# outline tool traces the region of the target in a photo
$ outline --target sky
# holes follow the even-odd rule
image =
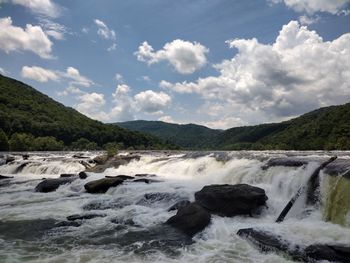
[[[94,119],[107,123],[140,119],[147,120],[159,120],[176,123],[195,123],[218,129],[240,126],[283,121],[321,107],[350,102],[350,0],[127,0],[69,0],[0,0],[0,73],[24,82],[62,103]]]

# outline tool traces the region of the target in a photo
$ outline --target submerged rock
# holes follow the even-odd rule
[[[84,187],[88,193],[103,193],[107,192],[108,189],[112,187],[115,187],[123,183],[124,180],[119,178],[102,178],[102,179],[91,181],[85,184]]]
[[[148,184],[153,183],[162,182],[159,180],[157,180],[145,178],[139,178],[141,179],[136,179],[131,182],[140,182]]]
[[[61,174],[60,177],[63,178],[74,177],[77,175],[75,174]]]
[[[55,227],[77,227],[81,226],[82,223],[81,222],[69,221],[61,221],[63,222],[59,222],[55,224]]]
[[[86,172],[82,171],[81,173],[80,171],[78,175],[80,179],[86,179],[88,176]]]
[[[119,166],[128,164],[131,161],[136,160],[140,160],[141,157],[137,155],[120,156],[116,155],[118,156],[109,157],[105,155],[101,156],[98,156],[94,158],[94,160],[97,165],[91,168],[88,168],[87,171],[90,172],[100,173],[104,172],[107,168],[118,168]]]
[[[68,221],[85,220],[91,219],[99,217],[105,217],[108,215],[104,214],[77,214],[69,216],[67,218]]]
[[[165,202],[170,202],[168,201],[179,199],[179,197],[177,194],[173,193],[161,192],[157,192],[159,193],[147,193],[137,202],[135,203],[138,205],[148,206],[154,204],[154,203]]]
[[[41,182],[35,187],[35,191],[37,192],[41,192],[45,193],[50,192],[57,190],[59,186],[67,184],[69,184],[75,180],[77,179],[73,177],[63,177],[65,178],[46,179]]]
[[[135,177],[157,177],[157,175],[156,174],[152,174],[142,173],[140,174],[135,174]]]
[[[180,208],[179,209],[176,215],[170,218],[166,222],[166,224],[170,225],[180,230],[186,234],[192,236],[201,231],[210,223],[211,216],[206,210],[196,203],[192,203],[188,205]]]
[[[303,247],[297,244],[293,244],[289,242],[281,237],[265,231],[258,230],[251,228],[241,229],[236,233],[240,236],[248,240],[260,250],[264,252],[275,252],[285,254],[297,261],[310,262],[325,260],[332,262],[340,262],[344,263],[350,262],[350,246],[345,246],[333,244],[317,244],[311,245],[307,247]]]
[[[265,205],[266,201],[268,198],[265,193],[263,189],[245,184],[241,184],[231,185],[225,184],[223,185],[211,185],[203,187],[200,191],[195,193],[195,199],[197,203],[210,212],[216,214],[223,216],[250,215],[257,211],[257,209]]]

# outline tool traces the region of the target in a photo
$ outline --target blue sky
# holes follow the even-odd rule
[[[285,120],[319,107],[350,102],[350,0],[191,0],[143,0],[114,1],[5,0],[0,0],[0,73],[23,81],[66,105],[70,106],[91,117],[106,122],[113,122],[137,119],[158,120],[180,123],[197,123],[216,128],[221,128]]]

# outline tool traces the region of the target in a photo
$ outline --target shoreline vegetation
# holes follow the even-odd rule
[[[318,109],[290,120],[279,123],[263,124],[252,126],[237,127],[225,130],[217,130],[194,124],[179,125],[156,121],[133,121],[121,123],[107,124],[91,119],[73,109],[55,101],[31,87],[23,83],[0,74],[0,151],[26,151],[105,150],[110,153],[119,150],[230,150],[350,150],[350,103]]]

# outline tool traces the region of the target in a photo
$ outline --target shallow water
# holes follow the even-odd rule
[[[57,191],[49,193],[35,193],[34,188],[44,178],[57,178],[62,173],[77,173],[84,170],[85,166],[78,162],[95,157],[98,153],[84,153],[87,159],[73,158],[74,153],[32,153],[27,161],[18,154],[14,163],[0,166],[0,174],[13,176],[13,179],[0,181],[0,262],[293,262],[286,257],[273,253],[260,253],[252,244],[236,235],[237,231],[242,228],[252,227],[265,230],[282,236],[292,243],[304,246],[316,243],[329,243],[350,244],[350,214],[342,209],[343,217],[342,225],[325,221],[325,209],[329,209],[329,180],[327,175],[321,173],[321,204],[319,208],[305,207],[303,195],[297,202],[283,222],[279,224],[273,222],[288,201],[305,182],[317,166],[319,161],[335,154],[346,160],[350,158],[350,152],[327,153],[323,152],[284,152],[280,151],[250,152],[143,152],[139,161],[135,160],[118,168],[109,168],[103,173],[88,173],[88,178],[75,180],[70,184],[60,186]],[[263,188],[269,198],[267,202],[268,207],[259,216],[251,217],[240,216],[232,218],[213,216],[211,223],[204,231],[196,235],[192,241],[179,232],[162,224],[177,211],[167,212],[168,208],[178,201],[185,199],[194,200],[194,193],[209,184],[235,184],[246,183]],[[92,180],[121,174],[134,175],[139,173],[157,174],[158,183],[125,183],[109,190],[104,194],[87,194],[84,189],[84,184]],[[299,157],[310,161],[307,165],[300,167],[283,167],[279,166],[262,169],[271,157]],[[79,227],[67,226],[56,227],[58,222],[66,221],[67,215],[93,213],[103,216],[83,221]],[[25,162],[29,163],[20,169],[17,168]],[[147,193],[155,198],[144,198]]]

